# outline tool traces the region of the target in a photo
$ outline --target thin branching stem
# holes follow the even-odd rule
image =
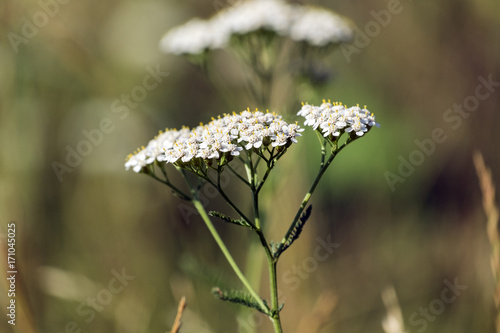
[[[152,170],[152,172],[148,174],[150,176],[156,180],[166,185],[171,188],[174,193],[180,198],[183,200],[190,201],[191,199],[191,197],[178,188],[169,181],[167,177],[164,181],[164,179],[162,179],[155,175],[155,174]]]
[[[254,217],[256,229],[254,229],[257,234],[265,252],[268,265],[270,286],[271,308],[269,317],[273,323],[275,333],[281,333],[282,331],[281,323],[279,315],[279,306],[276,269],[277,269],[277,262],[272,253],[269,245],[262,230],[260,219],[259,200],[259,192],[271,169],[269,165],[265,175],[262,181],[258,182],[256,173],[258,172],[251,162],[250,165],[251,175],[250,179],[253,203]]]
[[[249,182],[245,179],[233,168],[228,164],[226,165],[232,173],[246,185],[250,187],[251,186]]]
[[[268,167],[262,179],[259,183],[255,191],[256,191],[257,195],[258,194],[262,188],[269,175],[271,170],[272,170],[272,166],[267,165],[269,166]]]
[[[220,177],[218,177],[218,183],[216,183],[208,177],[204,178],[202,179],[204,179],[209,183],[216,188],[219,193],[234,211],[238,214],[253,228],[255,228],[255,226],[253,222],[237,207],[227,195],[224,191],[220,185]]]
[[[306,194],[289,228],[282,241],[282,244],[284,244],[294,229],[294,227],[302,214],[319,182],[327,169],[333,160],[336,156],[350,141],[350,138],[346,142],[336,149],[332,150],[328,159],[324,164],[322,164],[309,190]],[[283,252],[280,252],[276,255],[279,257]]]
[[[271,292],[271,318],[275,332],[276,333],[281,333],[283,332],[281,324],[280,315],[280,311],[279,307],[280,307],[278,298],[277,275],[277,262],[273,260],[268,260],[270,274]]]
[[[326,149],[327,139],[323,137],[320,133],[316,131],[317,136],[320,143],[321,149],[321,159],[320,168],[322,168],[325,162],[326,154]]]
[[[256,160],[254,167],[256,171],[257,169],[259,164],[262,159],[263,159],[261,155],[258,155],[258,157],[257,162]]]
[[[193,204],[202,218],[213,237],[235,273],[245,287],[262,309],[268,311],[268,315],[270,315],[268,307],[253,288],[244,275],[236,263],[226,246],[224,242],[218,233],[213,224],[198,196],[200,185],[200,181],[195,189],[189,183],[185,170],[181,169],[181,172],[193,196],[190,200]],[[207,175],[205,180],[209,181],[212,185],[220,190],[220,177],[218,177],[218,182],[217,186]],[[239,214],[244,218],[244,215]],[[234,208],[238,208],[235,205]]]
[[[211,221],[211,220],[202,204],[196,196],[196,194],[193,190],[193,195],[195,196],[192,200],[195,207],[200,214],[211,234],[226,258],[226,259],[242,283],[245,287],[262,309],[264,309],[269,312],[268,308],[264,302],[250,284],[236,263],[226,246],[224,242],[218,233]]]

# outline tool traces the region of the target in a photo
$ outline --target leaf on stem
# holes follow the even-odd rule
[[[221,300],[243,305],[247,307],[255,309],[267,315],[269,314],[269,310],[260,306],[254,299],[251,295],[241,291],[233,290],[228,291],[230,292],[223,291],[218,287],[214,287],[212,290],[212,294],[217,298]]]
[[[253,229],[253,227],[245,221],[243,219],[239,219],[235,220],[226,215],[216,211],[210,211],[208,214],[208,215],[213,217],[217,217],[226,222],[238,225],[247,227],[251,229]]]
[[[277,247],[274,256],[277,257],[288,248],[290,247],[295,240],[299,238],[305,224],[309,218],[311,214],[312,210],[312,205],[310,205],[301,215],[299,219],[295,223],[288,237],[281,243]]]

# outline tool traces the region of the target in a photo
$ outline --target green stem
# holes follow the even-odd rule
[[[216,184],[211,178],[207,176],[201,177],[209,183],[216,188],[219,193],[235,212],[239,214],[250,226],[255,227],[253,223],[232,201],[223,190],[220,184],[220,171],[219,170],[217,182]]]
[[[268,163],[268,166],[266,171],[262,179],[255,190],[257,194],[259,193],[268,177],[273,167],[273,164]]]
[[[211,233],[214,239],[223,253],[231,267],[245,287],[262,309],[269,309],[266,305],[256,292],[252,287],[244,275],[241,271],[215,228],[210,219],[205,209],[202,204],[197,198],[193,198],[192,202],[197,210],[204,221],[207,227]]]
[[[269,316],[274,326],[275,333],[282,333],[281,323],[279,313],[279,306],[276,269],[277,269],[277,259],[274,258],[268,243],[263,232],[260,219],[259,200],[259,192],[269,173],[272,168],[269,165],[265,176],[261,182],[259,182],[256,175],[257,171],[255,166],[250,160],[249,166],[251,172],[250,177],[250,181],[252,193],[255,226],[257,226],[255,230],[263,247],[264,247],[269,269],[270,292],[271,296],[271,312]]]
[[[226,165],[232,173],[246,185],[250,187],[250,183],[245,179],[233,168],[228,164]]]
[[[335,157],[350,141],[349,140],[337,149],[331,152],[331,154],[327,161],[321,165],[320,169],[313,182],[309,190],[306,194],[285,236],[282,241],[283,245],[284,244],[292,232],[296,223],[300,217],[308,203],[314,191],[325,172]],[[282,251],[279,255],[277,256],[281,255]]]
[[[254,219],[257,230],[261,230],[260,218],[259,213],[258,201],[258,197],[256,194],[256,192],[255,191],[253,197],[255,198],[253,199],[254,209],[255,214]]]
[[[150,172],[152,173],[147,174],[156,180],[166,185],[171,188],[172,191],[183,200],[189,201],[191,199],[188,195],[171,183],[168,179],[164,180],[155,175],[154,172]]]
[[[283,332],[280,319],[280,315],[278,298],[277,275],[277,261],[273,260],[269,255],[268,257],[268,261],[270,277],[271,301],[271,307],[272,305],[271,314],[271,320],[272,320],[275,333],[281,333]]]

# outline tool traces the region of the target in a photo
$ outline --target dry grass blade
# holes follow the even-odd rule
[[[389,333],[405,333],[404,321],[402,313],[397,296],[396,292],[393,286],[388,286],[382,291],[381,296],[385,306],[387,310],[387,315],[382,321],[382,325],[384,332]]]
[[[178,308],[177,314],[171,331],[170,333],[179,333],[179,332],[181,325],[181,318],[184,310],[186,306],[186,298],[183,296],[180,301]]]
[[[491,267],[495,281],[494,299],[497,310],[496,323],[496,332],[500,333],[500,239],[498,231],[499,209],[495,202],[495,189],[490,170],[485,165],[483,157],[481,153],[475,152],[473,157],[481,188],[483,201],[483,206],[487,219],[487,233],[491,247],[491,256],[490,261]]]

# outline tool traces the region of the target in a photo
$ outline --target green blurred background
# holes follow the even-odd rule
[[[202,221],[160,184],[147,177],[123,170],[125,156],[166,127],[194,126],[219,114],[254,106],[237,97],[228,105],[202,73],[182,57],[161,54],[156,45],[166,30],[193,17],[209,17],[222,1],[74,1],[46,7],[53,15],[44,23],[39,13],[44,7],[37,1],[6,1],[0,3],[0,138],[0,232],[6,233],[8,222],[17,223],[17,326],[9,325],[5,316],[0,322],[0,332],[166,332],[172,326],[180,296],[188,296],[182,332],[245,332],[253,325],[259,333],[272,331],[264,316],[244,314],[239,322],[240,309],[214,299],[209,288],[220,283],[240,287]],[[491,332],[494,328],[493,280],[489,264],[490,247],[486,234],[481,195],[472,160],[474,150],[481,151],[496,180],[500,180],[499,132],[496,127],[500,94],[497,87],[466,117],[452,122],[442,119],[449,109],[474,95],[481,77],[500,82],[500,2],[493,0],[417,0],[400,2],[401,12],[391,17],[391,22],[348,59],[338,49],[329,59],[335,65],[331,82],[316,93],[310,104],[321,104],[320,97],[340,100],[349,105],[366,103],[382,125],[340,154],[312,199],[313,215],[299,241],[284,255],[279,267],[281,296],[287,299],[282,315],[285,332],[309,332],[307,321],[323,323],[319,332],[383,332],[381,321],[387,313],[380,292],[387,286],[394,285],[408,332]],[[271,179],[266,194],[270,238],[279,240],[313,177],[319,154],[315,139],[303,138],[300,144],[293,146]],[[408,160],[418,148],[414,141],[430,139],[435,128],[442,128],[447,137],[414,171],[391,189],[386,180],[387,171],[396,174],[402,158]],[[348,16],[362,31],[374,18],[371,12],[388,8],[385,1],[310,1]],[[143,83],[143,78],[157,66],[169,75],[139,103],[130,107],[130,113],[117,112],[112,103]],[[105,118],[111,126],[81,160],[58,177],[53,169],[54,161],[65,165],[69,147],[74,150],[86,138],[83,132],[97,129]],[[248,250],[249,234],[233,226],[216,224],[243,267]],[[441,309],[436,304],[446,286],[445,280],[467,286],[455,300]],[[317,245],[328,238],[339,245],[328,258],[310,267]],[[109,294],[110,282],[124,270],[130,278],[119,292]],[[81,302],[98,297],[107,304],[94,310]],[[419,309],[431,306],[438,314],[424,321]],[[231,63],[221,61],[216,70],[231,77]],[[2,281],[0,303],[4,312],[7,305],[6,284]],[[289,111],[272,104],[274,110],[291,115],[301,107],[297,102]],[[41,20],[37,31],[22,29],[35,19]],[[208,207],[221,207],[221,199],[211,196]],[[291,92],[277,87],[274,94],[286,96]],[[14,48],[11,33],[21,36]],[[1,239],[2,256],[5,250],[5,234]],[[265,281],[260,294],[268,295]]]

